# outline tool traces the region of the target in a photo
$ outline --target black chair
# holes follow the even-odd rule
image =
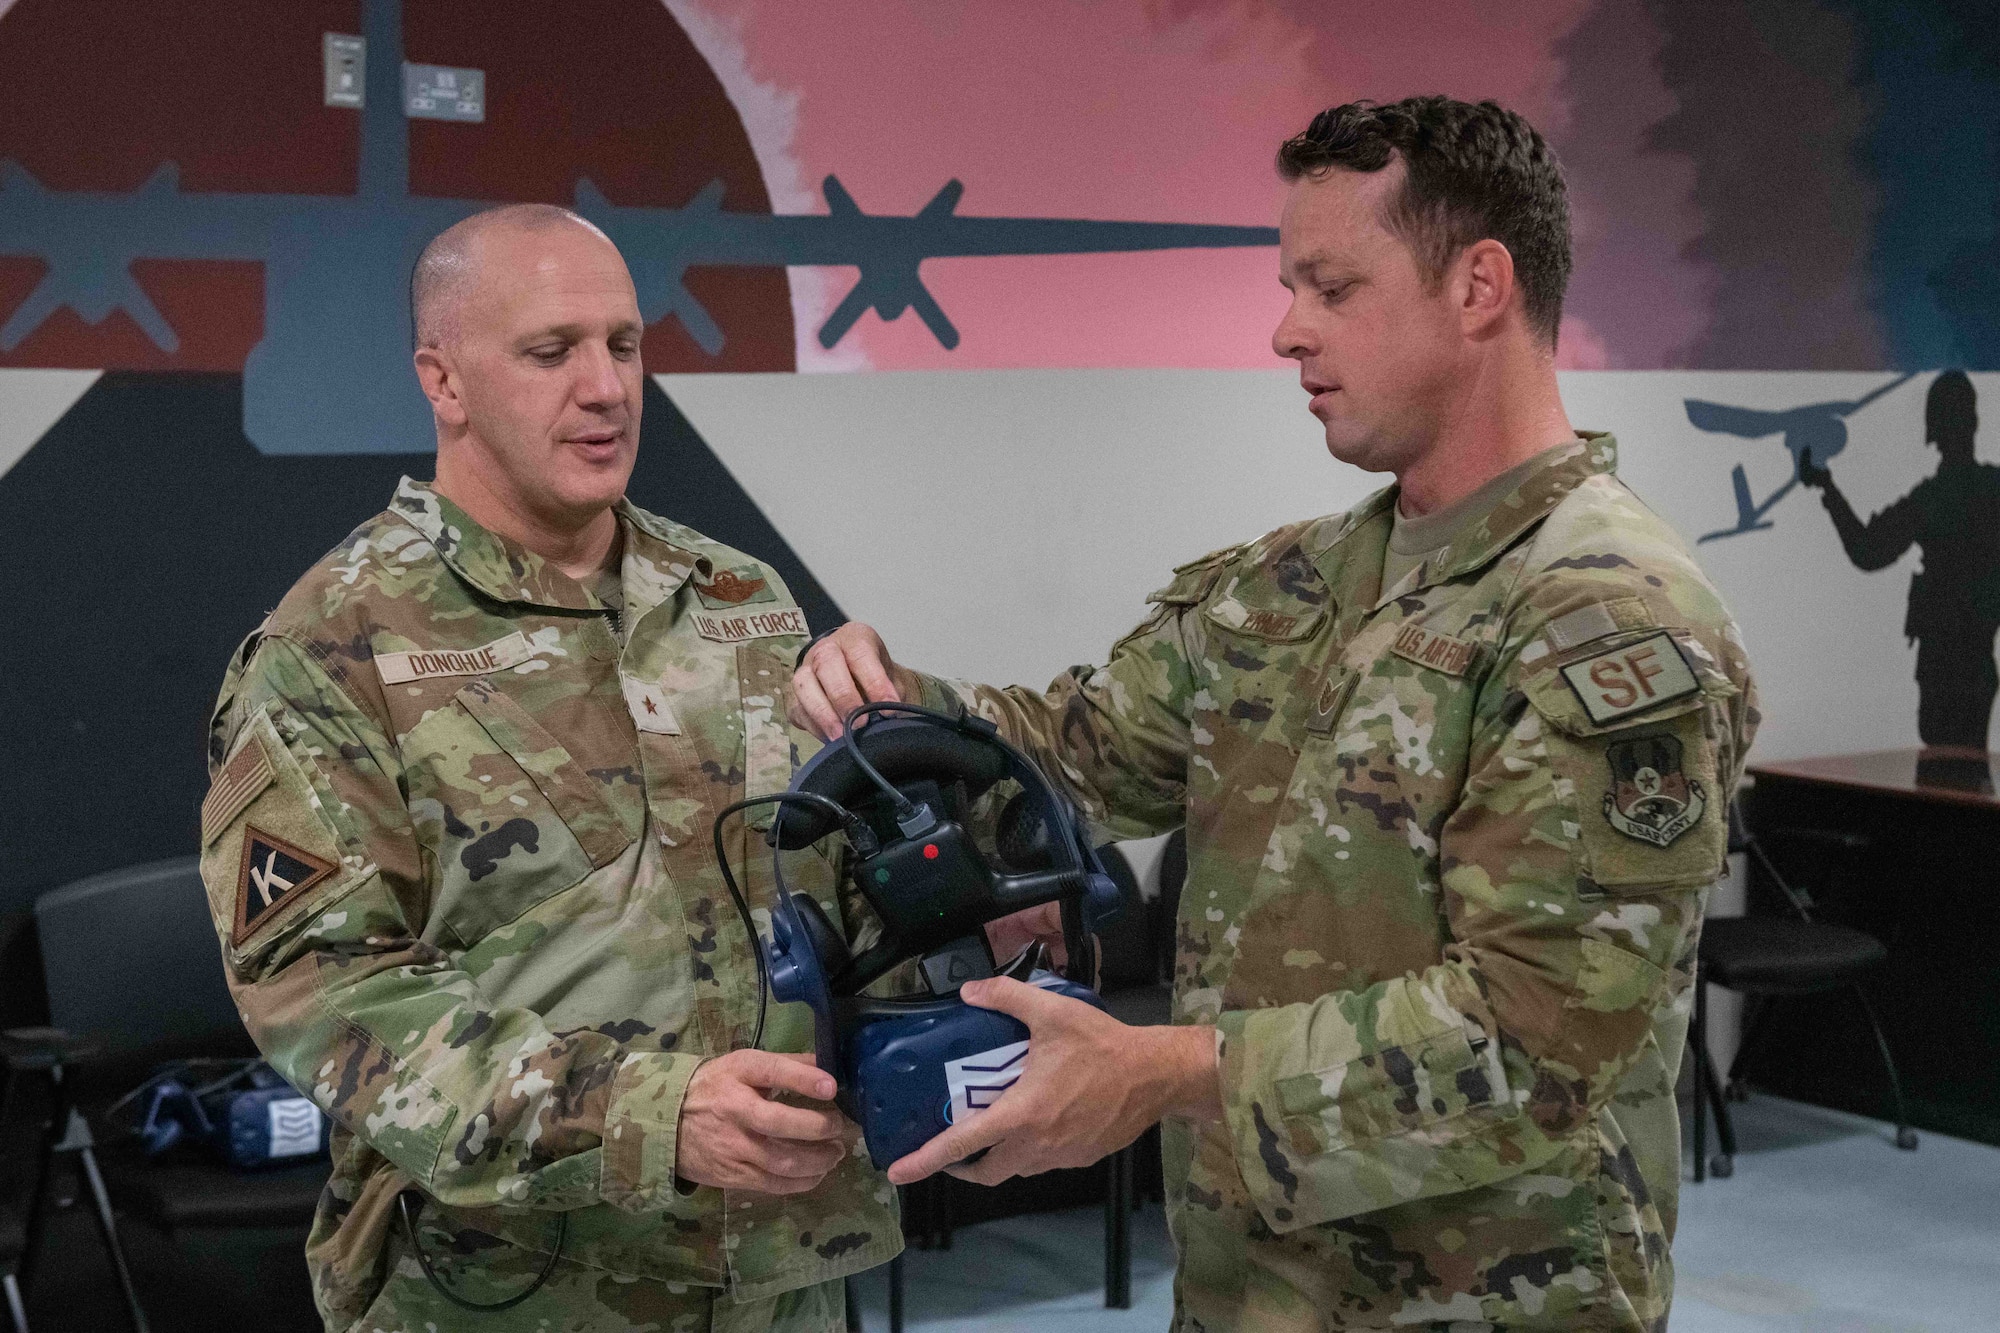
[[[330,1167],[324,1159],[251,1173],[236,1172],[190,1148],[149,1160],[130,1145],[94,1132],[82,1113],[100,1110],[163,1061],[195,1057],[253,1057],[256,1053],[227,991],[196,858],[190,856],[96,876],[42,895],[34,909],[52,1027],[8,1032],[10,1066],[23,1069],[43,1091],[45,1127],[33,1198],[25,1217],[23,1283],[32,1263],[52,1177],[62,1154],[74,1154],[89,1184],[105,1243],[136,1327],[146,1326],[112,1215],[112,1207],[146,1222],[170,1239],[187,1233],[277,1228],[295,1230],[300,1248]],[[302,1258],[297,1265],[295,1295],[310,1302]]]
[[[1782,874],[1757,837],[1749,832],[1738,807],[1731,805],[1728,851],[1745,853],[1752,868],[1767,877],[1788,903],[1792,916],[1758,915],[1707,920],[1700,936],[1695,1006],[1689,1042],[1693,1053],[1694,1179],[1699,1184],[1711,1170],[1720,1179],[1732,1175],[1737,1143],[1727,1103],[1745,1098],[1743,1078],[1764,1020],[1777,1000],[1787,997],[1844,989],[1854,997],[1870,1028],[1892,1091],[1897,1147],[1911,1151],[1919,1145],[1916,1133],[1909,1127],[1900,1078],[1880,1021],[1861,981],[1865,974],[1885,961],[1888,951],[1878,939],[1861,931],[1816,920],[1813,897]],[[1707,1044],[1707,987],[1713,983],[1747,995],[1753,1011],[1725,1080],[1718,1078]],[[1722,1150],[1711,1162],[1706,1156],[1706,1122],[1712,1109]],[[1850,856],[1863,842],[1850,834],[1832,836]],[[1799,830],[1799,835],[1825,839],[1823,832]]]
[[[1095,1192],[1092,1177],[1103,1175],[1105,1307],[1125,1310],[1131,1307],[1131,1219],[1141,1163],[1149,1166],[1149,1183],[1158,1176],[1158,1128],[1154,1127],[1098,1166],[1013,1180],[989,1189],[939,1175],[901,1190],[905,1234],[918,1249],[951,1249],[954,1230],[973,1222],[1072,1206],[1085,1191]],[[1098,987],[1110,1014],[1131,1024],[1162,1024],[1170,1021],[1171,999],[1172,918],[1185,868],[1184,840],[1177,875],[1168,885],[1172,856],[1162,857],[1162,896],[1146,901],[1129,862],[1115,845],[1100,849],[1107,872],[1119,885],[1124,911],[1099,938]],[[889,1333],[903,1333],[905,1269],[900,1256],[889,1265]]]

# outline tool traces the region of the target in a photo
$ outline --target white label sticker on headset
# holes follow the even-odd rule
[[[1029,1042],[1024,1040],[947,1062],[944,1067],[950,1102],[950,1120],[955,1124],[987,1108],[1018,1080],[1024,1069]]]
[[[317,1106],[306,1097],[275,1099],[267,1105],[271,1158],[278,1158],[314,1154],[320,1149],[322,1114]]]

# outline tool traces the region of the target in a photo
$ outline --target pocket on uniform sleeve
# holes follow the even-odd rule
[[[1380,1140],[1417,1134],[1467,1114],[1490,1111],[1500,1103],[1507,1084],[1496,1047],[1483,1038],[1475,1045],[1461,1027],[1453,1026],[1423,1040],[1392,1047],[1321,1070],[1282,1079],[1274,1086],[1294,1150],[1308,1156]]]
[[[1541,671],[1523,688],[1540,719],[1560,794],[1573,801],[1575,838],[1586,878],[1598,888],[1613,891],[1703,884],[1718,877],[1726,851],[1728,791],[1720,790],[1713,730],[1717,705],[1736,691],[1729,682],[1691,668],[1665,629],[1638,630],[1587,646]],[[1633,672],[1627,660],[1633,653],[1646,653],[1642,667],[1665,661],[1669,670],[1659,702],[1649,702],[1638,690],[1663,687],[1660,679]]]
[[[280,738],[267,711],[251,716],[234,750],[218,769],[203,807],[201,872],[218,934],[232,964],[240,969],[302,918],[336,903],[359,883],[363,855],[337,821],[338,800]]]

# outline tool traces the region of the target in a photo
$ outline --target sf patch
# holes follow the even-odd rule
[[[1634,643],[1604,651],[1561,666],[1560,671],[1594,724],[1601,726],[1621,718],[1698,692],[1701,686],[1669,633],[1663,631]]]
[[[231,942],[240,949],[263,921],[335,872],[337,866],[252,826],[246,826],[237,889],[237,904]]]
[[[1672,734],[1616,741],[1606,751],[1613,782],[1603,801],[1604,817],[1616,831],[1635,840],[1665,849],[1699,822],[1707,806],[1702,785],[1685,773],[1682,743]]]
[[[777,600],[776,593],[770,589],[768,581],[755,564],[719,570],[706,583],[697,581],[695,587],[702,604],[712,610],[726,610],[745,605]]]

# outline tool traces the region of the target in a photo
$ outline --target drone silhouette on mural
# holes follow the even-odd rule
[[[401,0],[365,0],[363,21],[366,50],[358,189],[348,196],[181,192],[177,165],[165,161],[142,187],[129,193],[48,190],[18,162],[0,160],[0,256],[40,259],[48,271],[0,328],[0,352],[10,351],[64,305],[94,325],[120,309],[164,352],[175,349],[179,337],[131,273],[132,262],[149,258],[253,260],[264,265],[266,331],[244,365],[244,431],[263,454],[411,453],[431,447],[430,409],[409,381],[406,277],[423,243],[446,227],[498,200],[424,197],[411,193],[402,94]],[[817,330],[821,345],[834,347],[870,308],[889,321],[912,309],[944,347],[955,348],[961,335],[918,274],[925,258],[1046,255],[1275,245],[1276,229],[1267,227],[956,215],[965,187],[952,179],[914,216],[867,215],[835,176],[823,181],[827,215],[777,215],[723,211],[724,183],[715,179],[681,208],[619,206],[587,178],[574,183],[574,207],[613,238],[628,262],[648,325],[671,314],[711,357],[723,347],[723,329],[684,283],[691,267],[854,266],[860,279]]]
[[[1761,503],[1753,499],[1741,464],[1731,473],[1738,509],[1737,526],[1706,534],[1703,542],[1769,528],[1768,511],[1797,485],[1818,490],[1847,556],[1864,573],[1887,568],[1916,545],[1922,564],[1912,577],[1903,634],[1917,648],[1918,733],[1925,747],[1984,754],[2000,676],[1994,657],[1995,634],[2000,634],[2000,467],[1979,462],[1974,453],[1978,423],[1976,390],[1964,370],[1944,370],[1932,380],[1925,400],[1924,439],[1942,455],[1939,469],[1898,500],[1864,521],[1835,483],[1828,463],[1847,446],[1847,417],[1914,377],[1904,374],[1856,400],[1815,403],[1775,413],[1690,399],[1684,403],[1691,423],[1706,431],[1757,439],[1780,434],[1794,461],[1794,475]]]

